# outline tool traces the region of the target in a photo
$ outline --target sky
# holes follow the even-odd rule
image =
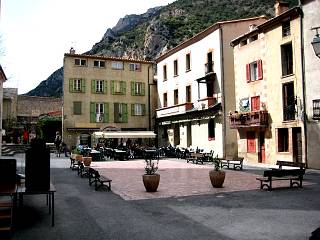
[[[101,40],[107,29],[115,26],[119,19],[129,14],[141,14],[146,12],[149,8],[166,5],[175,1],[173,0],[118,0],[114,2],[109,0],[0,0],[1,4],[0,29],[0,63],[8,79],[5,83],[4,87],[18,88],[18,93],[23,94],[35,88],[42,81],[47,79],[54,71],[63,66],[63,59],[64,53],[68,52],[71,46],[76,49],[76,53],[82,53],[91,49],[94,44]]]

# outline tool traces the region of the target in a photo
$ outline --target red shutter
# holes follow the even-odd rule
[[[258,80],[261,80],[263,77],[262,60],[261,59],[257,61],[258,73]]]
[[[250,82],[250,64],[246,64],[246,76],[247,82]]]
[[[254,96],[256,97],[252,97],[251,100],[251,111],[259,111],[260,109],[260,96]]]
[[[256,145],[255,132],[247,132],[247,152],[252,152],[252,153],[256,152]]]

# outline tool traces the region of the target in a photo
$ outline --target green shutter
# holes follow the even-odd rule
[[[135,114],[134,115],[135,104],[131,104],[131,115],[134,116]]]
[[[115,85],[115,80],[111,80],[110,82],[111,88],[111,94],[114,95],[115,94],[115,90],[114,83]]]
[[[91,87],[92,93],[95,93],[96,91],[96,80],[92,80],[91,83]]]
[[[119,122],[119,103],[114,103],[114,122]]]
[[[123,104],[123,118],[122,118],[124,123],[125,121],[127,124],[128,120],[128,108],[127,104]]]
[[[134,92],[135,88],[135,82],[132,82],[131,80],[131,95],[134,96],[135,94],[135,90]]]
[[[103,85],[104,89],[104,94],[107,94],[108,86],[107,87],[107,82],[105,79],[103,82],[104,87]]]
[[[104,105],[104,121],[102,122],[107,123],[109,122],[109,103],[103,103]]]
[[[121,93],[125,95],[126,93],[126,82],[124,81],[122,81],[120,82],[121,86],[120,84],[120,89]]]
[[[74,92],[74,88],[73,83],[74,85],[74,80],[75,79],[71,78],[69,80],[69,92]]]
[[[142,104],[142,115],[145,116],[146,114],[146,105],[144,104]]]
[[[96,103],[94,102],[90,102],[90,122],[92,123],[96,122],[96,108],[95,110],[96,106]]]
[[[141,95],[144,96],[145,94],[145,83],[142,83],[142,88]]]
[[[85,79],[81,79],[81,92],[83,92],[84,94],[85,90]]]

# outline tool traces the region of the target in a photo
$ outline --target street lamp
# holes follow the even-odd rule
[[[320,39],[319,35],[318,30],[320,27],[314,27],[310,29],[312,30],[316,30],[316,34],[311,43],[313,47],[314,51],[316,55],[316,56],[320,58]]]

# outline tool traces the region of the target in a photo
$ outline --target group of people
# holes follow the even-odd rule
[[[68,157],[68,153],[69,151],[65,142],[62,141],[62,138],[59,132],[57,130],[54,142],[56,150],[56,156],[59,157],[62,152],[64,153],[65,157]]]

